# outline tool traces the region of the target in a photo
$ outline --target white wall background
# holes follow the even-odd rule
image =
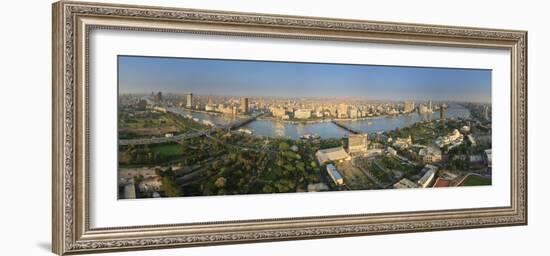
[[[547,60],[550,56],[550,34],[544,24],[550,23],[544,1],[478,1],[466,0],[450,2],[433,0],[397,1],[353,1],[349,0],[327,1],[302,0],[222,1],[207,0],[197,1],[174,1],[119,0],[115,2],[187,7],[193,8],[361,19],[529,30],[529,64],[529,226],[360,237],[283,242],[120,253],[114,255],[328,255],[356,253],[360,254],[463,255],[468,253],[494,255],[537,255],[545,254],[550,225],[549,186],[550,172],[544,162],[547,128],[546,101],[550,96],[550,78],[546,75],[549,64]],[[50,255],[51,205],[51,84],[51,1],[35,0],[31,1],[10,1],[3,4],[0,19],[1,34],[0,53],[0,86],[1,90],[0,153],[1,187],[0,236],[1,240],[0,255]],[[112,2],[112,0],[95,0],[101,2]]]

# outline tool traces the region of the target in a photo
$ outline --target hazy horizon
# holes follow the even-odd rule
[[[118,56],[118,64],[119,94],[149,94],[153,91],[169,94],[182,94],[190,92],[197,95],[238,97],[236,96],[286,98],[350,98],[364,100],[378,100],[401,101],[407,100],[420,101],[491,102],[491,70],[446,68],[412,67],[340,64],[258,61],[153,57],[131,56]]]

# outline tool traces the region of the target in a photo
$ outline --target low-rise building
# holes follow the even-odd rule
[[[422,187],[423,188],[429,187],[432,183],[433,183],[437,169],[437,167],[433,165],[426,165],[422,171],[421,172],[425,174],[416,182]]]
[[[398,148],[401,149],[405,149],[411,146],[412,144],[412,140],[411,136],[406,137],[408,138],[397,138],[393,144],[393,146]]]
[[[418,155],[421,156],[424,163],[436,163],[441,161],[442,159],[442,157],[441,150],[437,148],[431,147],[426,147],[419,150]]]
[[[344,183],[343,179],[341,175],[333,164],[328,164],[326,167],[327,172],[333,181],[336,185],[343,185]]]
[[[435,142],[440,148],[441,148],[447,145],[451,144],[452,147],[457,146],[461,144],[463,140],[463,135],[456,129],[454,129],[451,133],[445,136],[438,137]]]
[[[333,162],[350,160],[351,158],[349,154],[345,151],[343,147],[334,147],[336,148],[331,148],[319,150],[315,153],[316,157],[320,165],[327,163],[328,162]]]

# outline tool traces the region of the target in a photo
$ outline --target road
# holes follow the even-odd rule
[[[188,133],[177,135],[170,137],[143,138],[137,139],[125,139],[119,140],[119,145],[123,146],[130,145],[136,145],[157,144],[171,142],[177,142],[197,137],[204,136],[210,133],[211,131],[212,130],[207,130],[205,131],[201,131]]]
[[[207,136],[216,131],[214,127],[207,130],[195,130],[194,132],[177,135],[169,137],[142,138],[134,139],[125,139],[119,140],[119,145],[123,146],[132,145],[139,145],[158,144],[170,142],[179,142],[185,140],[203,136]],[[246,119],[237,121],[233,123],[218,127],[223,129],[232,130],[240,127],[256,119],[264,114],[257,114]]]

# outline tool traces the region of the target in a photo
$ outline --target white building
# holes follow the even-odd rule
[[[447,145],[451,144],[452,147],[457,146],[461,144],[463,140],[463,135],[456,129],[454,129],[451,133],[445,136],[438,137],[435,142],[440,148],[441,148]]]
[[[412,141],[411,136],[406,137],[408,138],[397,138],[395,142],[394,141],[393,146],[398,148],[401,149],[405,149],[411,146],[412,145]]]
[[[428,163],[436,163],[441,161],[442,159],[442,157],[441,150],[437,148],[433,147],[426,147],[419,150],[418,155],[422,157],[423,162]]]
[[[207,104],[205,107],[205,111],[215,111],[215,106],[213,105]]]
[[[272,107],[271,109],[270,107],[270,110],[273,116],[278,118],[282,118],[285,114],[286,116],[286,110],[283,108],[276,107]]]
[[[425,174],[416,182],[423,188],[425,188],[431,186],[431,185],[434,180],[437,169],[437,167],[432,165],[426,165],[422,171]]]
[[[311,118],[311,114],[312,110],[310,109],[299,109],[295,111],[294,112],[294,118],[301,119],[307,119]]]
[[[320,165],[330,162],[343,161],[349,160],[351,159],[350,155],[342,148],[344,147],[336,147],[334,148],[333,148],[318,150],[315,155]]]
[[[431,111],[426,105],[422,104],[421,106],[420,104],[419,111],[421,113],[430,113]]]
[[[336,185],[343,185],[344,183],[342,176],[340,174],[336,168],[333,164],[328,164],[326,167],[327,172],[332,179]]]
[[[388,147],[387,150],[388,153],[395,156],[397,155],[397,151],[393,148],[392,147]]]

